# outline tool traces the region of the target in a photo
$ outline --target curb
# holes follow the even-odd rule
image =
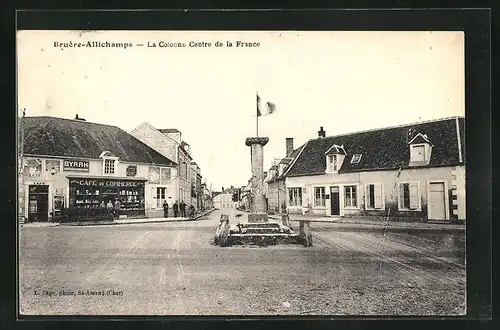
[[[304,220],[313,223],[324,224],[341,225],[333,227],[321,229],[317,231],[332,229],[338,231],[343,231],[347,230],[354,231],[375,231],[384,230],[396,232],[445,232],[465,232],[467,226],[455,226],[451,227],[450,225],[428,226],[421,226],[401,225],[401,226],[382,223],[371,223],[349,222],[330,220],[318,220],[312,219],[310,220]],[[275,220],[280,220],[280,218],[275,216],[271,216],[269,217]],[[291,222],[297,222],[302,221],[299,219],[290,219]]]
[[[94,222],[84,223],[75,222],[71,223],[56,223],[43,225],[39,225],[33,226],[28,223],[24,224],[19,224],[20,227],[32,228],[53,227],[64,226],[68,227],[85,226],[90,226],[113,225],[138,224],[151,223],[155,223],[178,222],[182,222],[195,221],[204,216],[214,211],[216,209],[213,209],[206,212],[196,215],[193,219],[187,218],[176,220],[161,220],[151,221],[146,218],[142,221],[136,221],[114,222],[110,222],[92,223]]]

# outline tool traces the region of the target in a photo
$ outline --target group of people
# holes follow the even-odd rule
[[[182,200],[179,204],[176,200],[172,207],[174,215],[174,217],[178,217],[179,215],[182,217],[186,217],[186,207],[187,205]],[[168,219],[169,210],[169,206],[166,200],[163,203],[164,217]],[[195,214],[195,209],[193,205],[189,205],[189,216],[191,217]]]
[[[110,213],[112,213],[114,218],[116,219],[119,217],[119,213],[121,206],[121,204],[118,198],[115,198],[115,202],[113,204],[112,200],[109,200],[106,204],[105,201],[102,201],[100,205],[101,208],[107,208]]]

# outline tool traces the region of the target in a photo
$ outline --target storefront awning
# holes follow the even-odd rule
[[[131,181],[148,181],[148,179],[147,178],[137,177],[126,177],[106,176],[86,175],[71,174],[66,176],[67,178],[84,179],[104,180]]]

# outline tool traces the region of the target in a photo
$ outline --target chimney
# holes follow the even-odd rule
[[[323,129],[323,126],[321,126],[319,131],[318,132],[318,137],[323,138],[325,137],[326,133]]]
[[[286,138],[286,157],[289,157],[293,151],[293,138]]]
[[[225,191],[223,186],[222,188],[222,192],[224,192]]]

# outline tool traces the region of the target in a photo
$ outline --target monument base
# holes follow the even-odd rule
[[[255,223],[268,222],[268,214],[263,212],[258,212],[256,213],[252,213],[248,214],[248,222],[251,223]]]

